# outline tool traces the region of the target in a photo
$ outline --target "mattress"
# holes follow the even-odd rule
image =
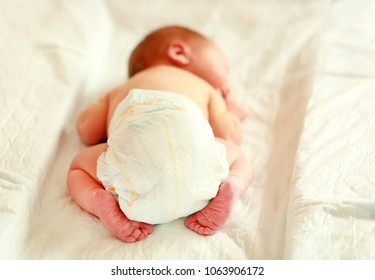
[[[236,0],[179,1],[113,0],[48,1],[2,0],[0,6],[0,259],[245,259],[375,259],[375,102],[375,2],[370,0],[358,1]],[[235,206],[226,225],[214,235],[205,238],[185,228],[182,218],[156,227],[154,233],[142,241],[130,245],[113,237],[98,219],[84,211],[71,199],[66,186],[67,171],[73,158],[83,147],[74,126],[78,112],[112,88],[127,80],[127,59],[131,51],[143,36],[155,28],[172,24],[184,25],[199,31],[217,43],[227,55],[231,71],[231,84],[235,98],[248,110],[249,116],[242,124],[245,133],[241,148],[253,162],[255,177],[249,189]]]

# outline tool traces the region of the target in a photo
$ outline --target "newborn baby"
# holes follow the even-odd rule
[[[185,226],[202,235],[210,235],[217,231],[227,220],[234,203],[249,186],[252,176],[250,163],[235,144],[240,142],[242,135],[240,124],[242,113],[238,106],[233,106],[229,111],[222,94],[226,87],[227,70],[225,58],[219,48],[200,34],[185,28],[173,26],[157,30],[148,35],[134,50],[129,60],[129,80],[103,97],[80,114],[77,123],[78,132],[84,142],[91,145],[76,156],[71,165],[68,175],[68,188],[73,198],[82,208],[98,217],[115,236],[126,242],[142,240],[154,230],[152,224],[164,223],[187,215]],[[108,138],[106,143],[99,142]]]

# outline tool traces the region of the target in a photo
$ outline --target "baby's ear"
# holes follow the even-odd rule
[[[180,66],[184,66],[190,63],[191,52],[191,48],[188,44],[184,42],[179,40],[175,40],[170,43],[168,47],[167,54],[170,59],[175,63]]]

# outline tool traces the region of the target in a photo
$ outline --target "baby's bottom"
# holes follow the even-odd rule
[[[107,148],[107,144],[100,144],[98,145],[89,147],[85,149],[76,156],[71,165],[68,175],[68,188],[72,197],[80,207],[98,217],[111,232],[116,237],[126,242],[135,242],[143,239],[149,234],[153,232],[153,228],[151,225],[130,220],[126,216],[121,210],[116,200],[111,193],[105,190],[96,175],[96,171],[97,161],[99,157]]]
[[[185,220],[185,225],[192,230],[202,235],[212,235],[219,229],[222,227],[229,217],[235,203],[244,192],[246,191],[250,184],[252,179],[252,167],[249,160],[244,155],[236,145],[220,139],[216,139],[226,146],[227,159],[230,167],[229,175],[221,185],[216,196],[209,203],[205,208],[189,216]]]
[[[107,144],[100,144],[85,149],[76,156],[71,165],[68,175],[68,188],[72,197],[80,207],[98,217],[111,232],[118,238],[126,242],[133,242],[141,240],[154,231],[152,225],[129,220],[121,210],[117,202],[111,193],[105,190],[96,175],[97,161],[99,157],[107,148]],[[229,174],[221,185],[216,196],[209,203],[205,208],[191,215],[185,219],[185,225],[190,229],[202,235],[211,235],[224,225],[230,214],[234,204],[238,199],[247,189],[252,179],[252,171],[250,163],[236,145],[220,139],[216,139],[226,145],[227,158],[230,168]]]

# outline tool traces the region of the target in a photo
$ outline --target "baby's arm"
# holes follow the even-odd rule
[[[107,94],[100,99],[96,102],[92,104],[87,108],[79,114],[76,124],[79,136],[84,143],[90,145],[97,144],[104,140],[106,140],[107,136],[107,118],[109,103]]]
[[[228,108],[228,110],[234,114],[242,121],[248,116],[248,113],[242,105],[236,101],[232,94],[230,90],[226,88],[227,89],[221,89],[222,98],[223,97]]]
[[[238,144],[242,141],[243,133],[240,120],[238,116],[229,111],[227,106],[221,94],[217,91],[213,90],[210,95],[210,98],[208,106],[209,118],[209,122],[213,130],[215,136],[223,139],[231,141]]]

